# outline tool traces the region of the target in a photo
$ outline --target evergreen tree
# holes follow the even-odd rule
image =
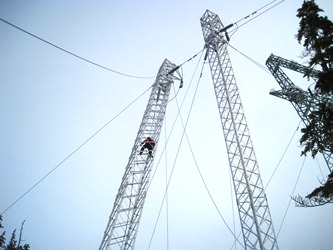
[[[6,249],[7,250],[17,250],[16,245],[17,244],[16,237],[16,229],[15,229],[12,234],[10,241],[7,246]]]
[[[20,250],[30,250],[30,245],[29,244],[25,244],[22,249],[22,246]]]
[[[333,23],[325,16],[320,16],[320,12],[323,12],[315,2],[314,0],[304,0],[301,8],[297,12],[297,16],[300,20],[299,30],[296,36],[298,42],[304,46],[305,50],[302,55],[309,59],[309,68],[320,68],[320,72],[315,87],[317,94],[321,95],[322,102],[318,104],[317,109],[309,114],[308,118],[309,122],[305,128],[301,129],[302,135],[300,142],[305,148],[300,155],[305,155],[310,152],[313,158],[319,152],[333,153],[333,63]],[[306,198],[311,199],[321,205],[333,201],[333,173],[330,173],[326,182],[309,194]],[[309,202],[299,196],[293,199],[302,206],[307,206]],[[304,76],[309,77],[306,72]]]
[[[315,157],[318,152],[333,152],[333,103],[325,102],[328,101],[324,98],[322,103],[317,104],[319,105],[318,109],[310,113],[308,117],[310,122],[306,127],[301,129],[301,131],[303,134],[300,140],[301,145],[305,145],[301,155],[306,155],[307,152],[311,151],[312,157]]]
[[[325,16],[320,16],[319,13],[324,11],[313,1],[315,0],[304,0],[302,7],[298,11],[297,17],[300,18],[300,23],[297,38],[298,42],[305,47],[304,57],[309,57],[309,67],[313,67],[320,66],[322,71],[319,75],[316,85],[317,90],[323,93],[333,93],[333,23]]]
[[[21,246],[19,241],[19,243],[17,243],[16,236],[16,229],[15,229],[12,234],[11,238],[9,242],[6,247],[5,230],[0,237],[0,249],[9,250],[30,250],[30,245],[28,244]],[[0,228],[4,228],[2,224],[2,215],[0,215]],[[20,234],[20,238],[21,238],[23,229],[23,221]]]
[[[5,245],[5,239],[6,241],[5,236],[5,230],[0,236],[0,247],[4,247]],[[0,229],[3,228],[2,221],[2,215],[0,215]]]

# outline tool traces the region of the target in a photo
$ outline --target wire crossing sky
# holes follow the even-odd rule
[[[101,68],[114,73],[125,76],[130,77],[137,78],[141,78],[145,79],[150,78],[154,78],[155,76],[148,77],[142,76],[135,76],[128,74],[123,73],[106,67],[87,59],[69,51],[50,42],[44,39],[25,30],[5,20],[1,18],[0,17],[0,21],[1,21],[23,32],[39,40],[56,48],[77,58],[84,61]]]
[[[268,94],[269,90],[278,86],[273,77],[257,66],[263,65],[271,53],[305,64],[305,60],[300,58],[303,49],[295,39],[299,21],[296,14],[303,1],[269,1],[265,0],[245,1],[150,1],[140,2],[112,1],[95,4],[85,1],[58,2],[33,0],[28,2],[2,1],[0,5],[0,58],[0,99],[1,131],[0,172],[3,177],[0,199],[0,211],[4,211],[11,203],[39,181],[41,177],[97,131],[129,103],[150,88],[153,79],[141,79],[115,74],[77,58],[9,25],[4,20],[69,52],[102,66],[133,76],[155,75],[165,58],[180,66],[203,48],[204,43],[199,19],[208,8],[219,16],[225,26],[237,22],[228,32],[231,39],[229,52],[264,184],[270,183],[266,190],[275,230],[284,222],[277,241],[281,249],[330,249],[333,242],[329,233],[333,228],[329,222],[332,215],[330,206],[311,209],[295,208],[292,203],[285,215],[291,193],[304,194],[319,184],[314,176],[322,177],[317,162],[322,165],[323,159],[305,159],[302,172],[295,186],[304,158],[300,157],[299,131],[290,139],[299,123],[299,118],[290,104]],[[7,236],[25,220],[23,237],[32,249],[97,249],[100,243],[147,102],[144,95],[65,162],[30,193],[3,215],[3,222]],[[193,107],[190,98],[183,98],[192,79],[199,79],[199,71],[193,76],[195,63],[187,63],[181,67],[184,86],[168,104],[165,128],[168,134],[178,113],[177,100],[184,100],[180,116],[185,117],[192,111],[186,127],[186,135],[191,143],[191,148],[182,145],[168,190],[168,206],[162,208],[150,249],[197,249],[234,249],[234,238],[221,220],[204,186],[191,152],[195,152],[195,159],[205,182],[219,210],[235,235],[239,235],[239,220],[232,207],[227,155],[210,74],[208,67],[204,67]],[[177,119],[167,145],[167,159],[162,159],[149,189],[136,243],[137,249],[147,249],[165,191],[165,180],[170,177],[171,166],[162,162],[173,162],[183,130],[181,122]],[[332,21],[333,8],[330,0],[317,0],[319,6]],[[288,72],[295,84],[305,89],[310,85],[302,76]],[[160,156],[166,139],[160,139],[156,157]],[[196,87],[190,86],[188,95],[193,96]]]
[[[128,74],[123,73],[106,67],[94,62],[76,54],[69,51],[50,42],[19,27],[10,22],[0,18],[0,22],[1,21],[25,33],[39,40],[56,48],[77,58],[87,62],[91,64],[101,68],[112,72],[117,74],[129,77],[146,79],[149,78],[154,78],[155,76],[146,77],[144,76],[136,76]],[[273,3],[275,0],[271,2],[260,8],[251,14],[239,20],[235,23],[233,24],[236,24],[246,19],[252,15],[256,15],[258,11],[262,10],[263,9]],[[282,0],[275,5],[266,10],[262,13],[260,15],[268,11],[284,1],[285,0]],[[238,26],[238,28],[242,26],[251,21],[258,16],[256,16],[240,26]],[[192,59],[191,57],[189,60]]]
[[[128,108],[132,105],[140,98],[149,90],[152,88],[150,86],[146,91],[141,94],[124,108],[116,115],[104,125],[99,129],[85,141],[80,145],[64,159],[57,165],[48,172],[39,180],[31,187],[17,199],[8,207],[0,214],[2,215],[18,202],[38,185],[43,181],[58,168],[70,158],[98,134],[104,129]]]

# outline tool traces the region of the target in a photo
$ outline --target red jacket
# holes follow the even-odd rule
[[[147,137],[146,139],[141,142],[141,145],[147,143],[149,143],[153,145],[155,144],[155,142],[151,137]]]

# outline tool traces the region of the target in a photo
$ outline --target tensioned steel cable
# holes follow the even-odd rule
[[[264,11],[263,12],[258,14],[259,11],[265,8],[275,2],[277,0],[274,0],[260,8],[248,15],[244,17],[237,21],[238,22],[233,23],[233,25],[236,25],[236,29],[229,31],[232,32],[237,30],[241,27],[248,23],[257,18],[263,14],[274,8],[283,2],[285,1],[283,0],[282,0]],[[249,17],[253,15],[254,17],[250,19],[246,22],[240,25],[238,25],[238,23],[249,18]]]
[[[178,155],[183,138],[183,136],[182,136],[175,160],[171,171],[169,179],[167,182],[166,188],[161,204],[160,208],[151,237],[148,247],[149,250],[154,236],[162,209],[170,183],[175,166]],[[177,120],[180,115],[180,111],[183,105],[189,90],[192,84],[194,76],[196,72],[204,51],[205,50],[201,50],[201,52],[202,52],[191,79],[188,87],[186,91],[180,108],[178,106],[178,111],[170,132],[168,137],[166,140],[165,146],[162,151],[161,156],[162,156],[165,150],[166,150],[166,146],[172,133]],[[152,180],[149,185],[148,190],[154,179],[154,177],[158,167],[161,160],[161,157],[160,157],[158,161],[157,165],[151,179]]]
[[[233,187],[232,172],[229,166],[229,178],[230,192],[231,204],[232,210],[233,230],[233,231],[236,236],[236,231],[235,214],[234,202]],[[231,248],[231,249],[235,247],[236,250],[236,244],[237,240],[235,239]],[[240,234],[240,232],[237,237],[237,239],[239,238]]]
[[[265,189],[267,188],[270,182],[275,174],[277,170],[280,165],[280,164],[286,153],[289,148],[290,145],[294,138],[296,134],[299,129],[299,127],[302,122],[302,120],[301,120],[298,125],[296,129],[291,137],[291,140],[290,138],[289,142],[286,147],[281,157],[280,158],[280,159],[271,176],[265,187]]]
[[[188,122],[189,116],[188,114],[188,117],[185,124],[185,127],[182,119],[180,115],[180,117],[181,121],[188,144],[194,161],[199,174],[205,188],[214,206],[223,222],[234,237],[235,241],[237,241],[245,250],[245,248],[242,243],[241,243],[227,223],[219,209],[208,187],[205,181],[201,171],[197,162],[193,151],[188,137],[186,131],[186,127]],[[191,110],[194,102],[194,97],[193,99],[190,110]],[[203,66],[202,69],[200,76],[200,80],[202,76]],[[204,67],[205,62],[204,61],[203,65]],[[198,82],[197,88],[198,88],[199,83]],[[196,94],[197,90],[196,88],[195,92]]]
[[[167,141],[167,117],[166,115],[164,119],[165,125],[164,131],[165,135],[165,153],[164,151],[165,159],[165,176],[166,200],[166,230],[167,246],[167,250],[169,250],[169,204],[168,189],[167,191],[168,185],[168,158],[166,145]]]
[[[128,77],[142,79],[154,78],[156,76],[137,76],[123,73],[109,68],[101,65],[78,55],[67,50],[46,40],[23,29],[1,18],[0,17],[0,21],[1,21],[25,33],[41,41],[58,49],[79,59],[96,66],[111,72]]]
[[[271,176],[265,187],[266,190],[268,186],[276,172],[286,153],[289,148],[290,145],[293,140],[294,137],[297,132],[302,121],[301,120],[297,127],[295,131],[291,137],[291,140],[290,138],[289,142],[286,147],[280,159]],[[235,243],[234,243],[230,249],[232,249],[235,245]],[[239,233],[237,238],[240,237],[241,233]],[[282,224],[280,227],[281,228]],[[289,208],[289,205],[288,206]]]
[[[286,217],[288,211],[290,206],[290,204],[292,200],[292,198],[290,198],[290,200],[289,201],[285,212],[280,226],[277,234],[277,239],[279,235],[281,230]],[[299,173],[297,178],[293,189],[292,194],[291,196],[293,196],[297,185],[301,174],[303,169],[306,158],[306,156],[305,156],[302,163]]]
[[[64,159],[57,165],[46,174],[39,180],[30,188],[18,198],[9,206],[1,213],[1,215],[5,213],[7,211],[12,207],[24,197],[37,186],[44,180],[52,173],[70,158],[77,152],[92,139],[106,127],[120,115],[127,109],[132,105],[145,94],[148,90],[152,88],[152,86],[151,86],[136,98],[129,104],[124,108],[110,120],[92,135],[85,141],[72,152]]]
[[[236,51],[246,58],[257,66],[261,69],[263,70],[270,75],[271,75],[270,71],[264,66],[262,65],[258,62],[253,59],[245,54],[234,47],[229,43],[228,42],[228,46],[229,46]]]
[[[196,72],[200,62],[202,55],[201,55],[195,69],[194,68],[194,73],[193,73],[187,89],[184,96],[182,103],[180,107],[180,109],[178,109],[178,112],[171,128],[171,130],[166,140],[166,143],[163,149],[162,150],[161,155],[163,154],[165,149],[166,149],[166,144],[167,146],[170,137],[178,118],[180,110],[181,110],[187,95],[193,82],[194,76]],[[157,162],[155,170],[152,175],[151,180],[151,181],[148,188],[149,190],[149,188],[152,183],[154,179],[154,177],[158,167],[161,160],[161,157]],[[176,93],[175,96],[171,99],[174,99],[177,95]],[[182,64],[180,65],[182,65],[188,61],[190,60],[190,59],[188,60]],[[200,51],[203,52],[204,49]],[[179,68],[182,70],[182,67]],[[195,56],[191,57],[194,58]],[[178,91],[177,92],[178,94]]]
[[[197,162],[193,151],[188,137],[186,132],[186,128],[188,123],[191,112],[194,102],[194,101],[200,81],[205,62],[203,62],[203,64],[200,75],[199,79],[191,105],[189,113],[185,123],[185,126],[184,124],[180,114],[180,109],[177,101],[178,111],[179,109],[178,113],[180,117],[183,128],[183,133],[181,139],[181,143],[185,134],[186,138],[193,158],[199,174],[207,192],[216,209],[222,220],[235,239],[235,241],[238,241],[240,245],[244,248],[243,244],[242,244],[233,232],[227,223],[223,216],[219,210],[217,205],[209,190],[209,189],[204,179]],[[157,224],[161,211],[166,194],[165,193],[160,209],[153,233],[148,249],[149,249],[151,244],[152,240]],[[169,186],[174,168],[175,164],[176,163],[174,163],[169,180],[168,185]],[[177,152],[176,159],[177,159],[181,144],[180,144]]]

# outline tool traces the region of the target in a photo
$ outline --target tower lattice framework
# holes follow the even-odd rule
[[[174,79],[173,74],[169,72],[177,66],[165,59],[159,70],[155,81],[153,85],[151,93],[134,145],[117,194],[115,200],[114,204],[99,250],[122,249],[133,249],[135,242],[149,184],[150,175],[152,168],[154,158],[150,158],[146,149],[140,156],[141,142],[149,136],[157,143],[153,150],[153,156],[157,147],[169,97],[171,86]]]
[[[310,121],[309,122],[308,116],[312,111],[317,111],[321,103],[333,103],[333,95],[329,94],[320,94],[316,92],[312,93],[311,90],[305,91],[299,87],[295,85],[283,70],[282,68],[288,69],[302,74],[307,73],[315,80],[317,80],[319,71],[315,70],[295,62],[283,58],[272,54],[269,57],[266,62],[266,65],[275,79],[281,87],[281,90],[274,90],[270,91],[271,95],[287,100],[291,103],[294,108],[305,125],[308,125]],[[302,203],[303,203],[307,206],[316,206],[327,203],[331,198],[316,197],[315,199],[304,199]],[[333,172],[333,154],[328,151],[323,151],[322,153],[329,170],[329,172]]]
[[[249,132],[231,63],[227,49],[227,36],[221,31],[224,27],[222,23],[217,15],[207,10],[200,19],[204,38],[207,50],[206,55],[208,58],[219,111],[223,129],[233,182],[237,205],[240,219],[245,249],[278,249],[278,246],[267,200],[255,154]]]

